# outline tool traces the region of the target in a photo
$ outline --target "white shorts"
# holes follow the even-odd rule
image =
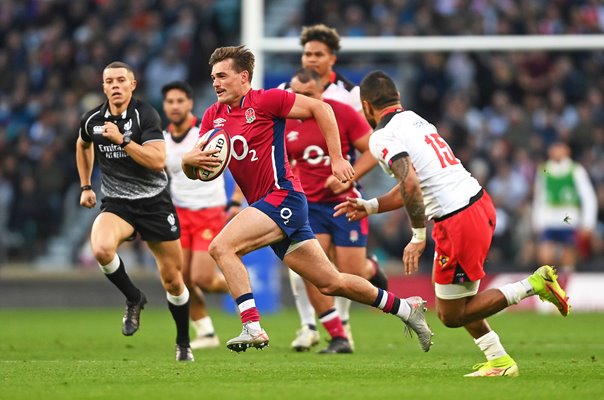
[[[443,284],[435,283],[435,292],[436,296],[440,299],[447,300],[451,300],[474,296],[477,294],[480,284],[480,280],[476,280],[478,281],[466,282],[459,284]]]

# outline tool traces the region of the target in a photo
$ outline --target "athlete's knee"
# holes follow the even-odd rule
[[[446,312],[442,310],[438,310],[437,314],[442,323],[447,327],[452,328],[457,328],[461,327],[465,325],[462,315],[455,313]]]
[[[214,278],[211,274],[203,273],[196,273],[198,274],[193,274],[193,275],[190,279],[191,283],[197,286],[203,290],[206,291],[212,291],[212,289]],[[190,284],[187,285],[190,286]]]
[[[210,243],[208,251],[211,256],[216,262],[226,255],[232,253],[232,248],[225,243],[221,239],[215,239]]]
[[[113,246],[101,243],[102,244],[94,244],[92,247],[93,254],[95,258],[101,265],[105,265],[111,262],[115,258],[116,250]]]
[[[333,296],[337,296],[342,294],[343,285],[343,281],[338,273],[336,278],[322,281],[315,285],[323,295]]]
[[[177,270],[172,270],[174,271],[169,271],[163,272],[161,278],[164,289],[169,293],[177,296],[181,294],[185,285],[181,275]]]

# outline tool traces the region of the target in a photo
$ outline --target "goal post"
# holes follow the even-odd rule
[[[391,53],[450,52],[465,51],[469,52],[502,51],[510,52],[543,50],[550,51],[592,51],[604,49],[604,34],[593,34],[581,35],[572,34],[568,35],[513,35],[491,36],[438,36],[404,37],[342,37],[340,53]],[[302,53],[298,38],[264,37],[264,0],[246,0],[241,2],[242,43],[252,50],[256,57],[256,63],[253,82],[255,87],[262,87],[266,70],[264,61],[266,53]]]

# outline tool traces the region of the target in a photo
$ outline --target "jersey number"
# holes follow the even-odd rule
[[[459,160],[455,157],[450,147],[440,135],[436,133],[433,133],[425,136],[425,142],[431,146],[435,152],[440,162],[442,168],[453,165],[459,164]]]

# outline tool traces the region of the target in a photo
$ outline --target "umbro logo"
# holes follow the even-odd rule
[[[214,125],[214,127],[223,127],[226,121],[227,120],[222,118],[218,118],[213,121]]]

